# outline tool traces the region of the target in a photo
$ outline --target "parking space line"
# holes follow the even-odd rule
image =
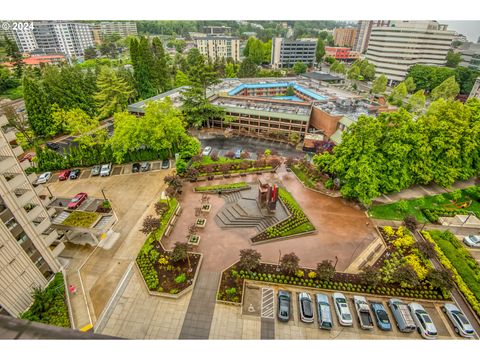
[[[261,317],[264,318],[274,319],[274,292],[273,288],[262,288],[261,314]]]

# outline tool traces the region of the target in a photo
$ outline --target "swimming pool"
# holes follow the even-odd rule
[[[305,101],[300,98],[296,96],[274,96],[269,98],[274,99],[283,100],[298,101],[300,102]]]
[[[290,86],[294,89],[311,98],[314,100],[326,100],[327,98],[316,93],[299,85],[294,82],[278,82],[274,83],[264,83],[246,84],[242,84],[233,89],[229,91],[228,95],[233,96],[237,94],[241,91],[245,89],[264,89],[280,87],[282,88],[286,88]],[[293,100],[296,101],[302,101],[298,97],[294,97],[300,100]],[[281,97],[274,97],[278,99]]]

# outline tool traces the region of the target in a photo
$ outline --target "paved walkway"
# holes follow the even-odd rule
[[[445,193],[453,191],[457,189],[463,189],[475,185],[475,178],[465,181],[458,181],[454,183],[450,189],[447,189],[435,184],[427,185],[415,185],[409,188],[393,194],[383,195],[373,200],[374,203],[390,204],[404,199],[405,200],[427,196]]]
[[[218,272],[210,272],[201,269],[197,279],[183,324],[179,339],[208,339],[209,337],[216,301],[216,293],[221,274]]]

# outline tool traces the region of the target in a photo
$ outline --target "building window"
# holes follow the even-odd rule
[[[16,239],[17,239],[17,243],[20,245],[24,243],[24,242],[29,240],[28,236],[24,233],[26,232],[22,232],[22,233],[18,235]]]

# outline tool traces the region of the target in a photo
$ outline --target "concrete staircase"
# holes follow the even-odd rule
[[[259,208],[256,200],[256,193],[248,190],[236,192],[228,193],[221,196],[225,199],[225,205],[216,215],[215,220],[220,227],[225,228],[246,228],[255,227],[260,232],[271,226],[281,220],[287,217],[288,215],[283,207],[280,203],[277,205],[277,209],[275,213],[271,213],[264,209],[263,210]]]

